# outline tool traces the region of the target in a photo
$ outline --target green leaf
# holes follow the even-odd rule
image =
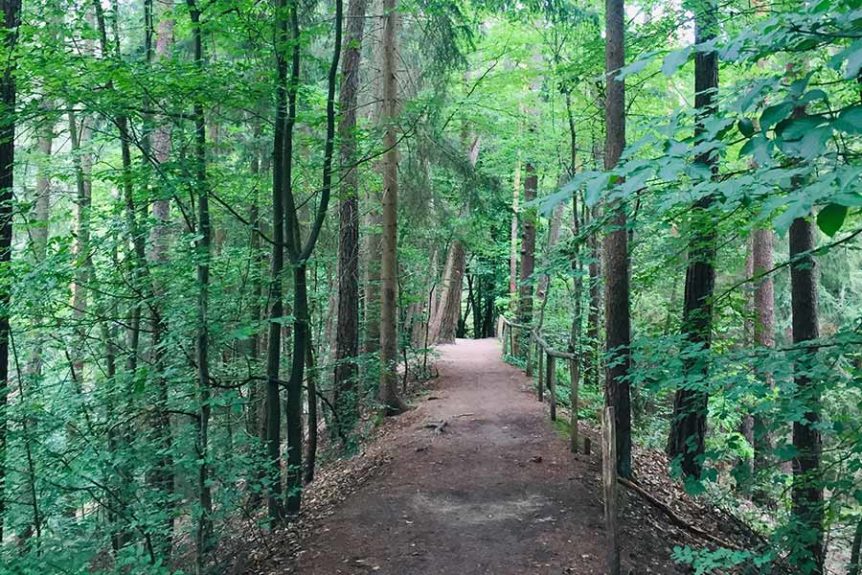
[[[741,134],[747,138],[753,137],[755,129],[754,124],[752,120],[748,118],[741,118],[738,123],[738,128]]]
[[[689,47],[680,50],[676,50],[671,52],[665,56],[662,67],[662,73],[666,76],[670,77],[682,66],[686,63],[692,49]]]
[[[862,105],[856,105],[842,111],[839,115],[837,119],[833,122],[833,126],[840,131],[850,134],[862,134]]]
[[[617,80],[622,80],[629,76],[637,74],[645,69],[652,59],[656,52],[649,52],[641,57],[641,58],[630,64],[621,68],[617,76]]]
[[[819,100],[828,100],[828,96],[824,90],[817,88],[819,89],[814,89],[807,92],[805,94],[800,100],[799,105],[806,105],[812,102]]]
[[[847,51],[847,63],[845,73],[845,79],[853,79],[858,76],[862,67],[862,38],[853,43]]]
[[[832,238],[841,228],[846,218],[848,211],[848,207],[837,204],[830,204],[821,210],[817,217],[817,222],[819,229]]]
[[[760,120],[760,128],[764,133],[772,126],[787,118],[791,113],[794,106],[792,102],[783,102],[766,108],[761,115]]]
[[[775,128],[776,135],[783,140],[792,141],[801,140],[811,131],[815,129],[824,122],[817,116],[804,116],[799,118],[793,118],[782,121]]]

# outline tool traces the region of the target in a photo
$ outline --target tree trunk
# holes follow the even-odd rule
[[[752,257],[753,262],[752,271],[755,277],[762,275],[763,277],[757,281],[754,293],[754,310],[755,314],[753,330],[754,343],[758,346],[767,350],[775,346],[774,329],[774,285],[772,275],[765,275],[773,269],[773,233],[771,229],[757,229],[753,234]],[[754,472],[766,471],[769,466],[768,455],[772,449],[772,443],[767,424],[760,415],[754,415],[753,423]],[[766,388],[772,388],[774,381],[771,373],[759,369],[758,374]]]
[[[513,195],[510,238],[509,279],[509,296],[513,306],[516,299],[517,291],[518,269],[518,220],[521,180],[521,169],[520,152],[515,166],[513,182]]]
[[[195,183],[197,199],[197,260],[198,306],[196,354],[199,410],[197,420],[196,452],[198,460],[198,490],[199,506],[196,530],[196,575],[203,575],[206,556],[214,546],[212,517],[213,505],[211,489],[209,456],[209,429],[211,409],[210,398],[208,319],[211,245],[211,228],[209,208],[209,193],[206,166],[206,125],[202,95],[193,104],[193,115],[195,130],[194,157],[195,165]],[[195,0],[187,0],[192,27],[195,66],[200,74],[204,74],[204,52],[199,8]]]
[[[450,245],[445,268],[441,297],[436,316],[431,324],[430,342],[435,343],[455,343],[456,335],[461,309],[461,299],[463,288],[463,280],[466,263],[466,255],[463,243],[457,239],[453,239]]]
[[[627,379],[630,366],[630,351],[629,260],[626,206],[622,205],[607,206],[612,213],[611,222],[612,229],[604,238],[605,270],[605,296],[606,346],[609,357],[606,372],[606,404],[614,408],[616,427],[616,449],[618,474],[624,478],[632,477],[631,456],[631,413],[630,388]],[[605,110],[606,135],[605,152],[605,170],[615,168],[626,142],[625,119],[625,81],[616,78],[617,71],[625,65],[624,36],[624,0],[606,0],[606,43],[605,47],[607,84]]]
[[[165,372],[167,355],[162,340],[167,331],[167,323],[161,303],[166,291],[159,274],[155,272],[152,284],[153,300],[149,307],[151,314],[151,348],[156,381],[156,408],[151,424],[151,432],[159,457],[147,480],[159,492],[165,502],[173,496],[175,483],[173,469],[171,419],[168,408],[169,398],[169,382]],[[165,267],[168,262],[168,252],[170,245],[170,198],[160,198],[153,201],[152,214],[154,222],[150,232],[150,244],[149,265],[156,269]],[[159,167],[170,159],[172,130],[168,119],[161,118],[151,137],[152,161]],[[169,15],[160,21],[155,52],[156,57],[160,59],[167,58],[173,44],[174,19]],[[154,535],[160,539],[159,550],[161,556],[170,557],[174,522],[172,506],[167,505],[164,530],[160,530]]]
[[[340,158],[342,178],[339,211],[338,278],[338,309],[333,397],[336,413],[337,436],[344,438],[351,438],[358,417],[359,401],[358,368],[356,361],[359,351],[359,231],[358,171],[354,164],[356,160],[356,143],[354,135],[356,127],[361,55],[367,0],[351,0],[349,4],[345,40],[345,50],[341,76],[339,132],[340,142]]]
[[[0,266],[8,270],[11,262],[11,251],[13,235],[13,200],[15,147],[14,143],[16,124],[15,108],[16,104],[16,90],[15,71],[17,63],[15,56],[15,52],[21,13],[21,0],[2,0],[5,33],[4,46],[10,56],[5,59],[2,76],[0,80]],[[6,517],[7,437],[8,424],[7,411],[9,388],[9,358],[10,326],[9,307],[11,300],[9,285],[4,283],[0,290],[0,541],[3,541],[3,524]]]
[[[535,265],[536,224],[537,215],[534,206],[523,209],[521,216],[522,225],[521,244],[521,263],[519,281],[518,314],[518,322],[527,326],[531,325],[533,313],[533,276]],[[526,175],[524,185],[524,203],[528,206],[536,198],[538,179],[534,166],[531,162],[527,162],[525,168]],[[530,335],[522,332],[518,348],[522,354],[527,348],[527,339]]]
[[[793,461],[792,508],[793,524],[796,530],[796,548],[791,559],[808,573],[819,575],[824,572],[825,549],[824,544],[824,521],[825,515],[822,473],[821,469],[822,441],[820,430],[821,408],[820,388],[817,382],[812,380],[809,374],[816,360],[816,348],[806,345],[819,337],[817,284],[815,261],[810,253],[815,247],[815,232],[813,224],[807,219],[799,218],[792,223],[789,235],[791,266],[791,294],[793,343],[800,350],[795,365],[795,379],[797,399],[805,409],[802,419],[793,422],[793,445],[797,453]]]
[[[383,120],[386,125],[383,147],[387,150],[384,161],[384,186],[382,204],[383,230],[382,239],[382,260],[381,271],[382,287],[380,329],[380,342],[381,376],[379,392],[379,399],[387,415],[398,415],[407,409],[398,394],[397,357],[397,245],[398,153],[395,121],[397,117],[396,34],[398,15],[396,10],[397,0],[384,0],[383,63]]]
[[[685,342],[690,348],[683,365],[686,377],[704,382],[708,374],[708,353],[711,343],[712,313],[712,300],[715,282],[716,230],[709,211],[712,200],[708,195],[696,203],[692,211],[688,269],[686,275],[682,329]],[[708,392],[702,389],[682,388],[676,391],[668,450],[670,457],[681,457],[681,468],[684,475],[697,477],[701,476],[707,424]],[[718,57],[716,52],[697,52],[695,59],[695,104],[698,114],[698,122],[695,129],[695,138],[699,139],[704,132],[703,121],[716,112],[715,100],[718,83]],[[701,44],[715,38],[717,26],[717,7],[714,0],[708,1],[695,12],[695,43]],[[695,161],[708,168],[713,175],[717,172],[717,156],[711,152],[697,156]]]

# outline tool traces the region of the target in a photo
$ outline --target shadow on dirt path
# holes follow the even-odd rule
[[[459,340],[456,345],[441,346],[440,377],[429,395],[399,421],[400,430],[386,437],[386,463],[380,472],[340,505],[305,538],[304,551],[300,553],[297,572],[303,575],[325,575],[375,573],[398,575],[431,575],[600,574],[605,572],[602,508],[600,499],[598,458],[571,455],[565,438],[555,431],[520,371],[503,363],[496,340]],[[626,546],[639,550],[623,559],[637,573],[674,573],[665,546],[649,537]]]

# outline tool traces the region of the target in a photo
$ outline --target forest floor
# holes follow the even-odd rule
[[[424,395],[414,398],[414,409],[387,422],[379,435],[353,463],[328,471],[308,489],[309,515],[292,535],[290,556],[266,561],[267,568],[252,570],[256,573],[323,575],[376,573],[396,575],[521,575],[606,574],[600,462],[601,454],[572,455],[567,438],[552,425],[525,374],[503,362],[496,340],[459,340],[457,344],[440,347],[439,375]],[[621,488],[624,512],[622,522],[623,574],[683,573],[671,560],[672,546],[690,541],[690,534],[668,523],[665,516],[636,495]],[[671,501],[681,495],[671,490],[664,493]],[[717,519],[704,514],[699,519],[714,523]],[[593,433],[593,446],[600,445]]]

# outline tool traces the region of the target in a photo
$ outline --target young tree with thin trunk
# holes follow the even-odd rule
[[[631,454],[631,416],[630,385],[627,379],[630,367],[630,346],[631,328],[629,279],[630,259],[628,248],[628,224],[625,204],[621,203],[607,207],[612,213],[610,230],[604,238],[605,267],[605,299],[606,345],[608,356],[606,371],[606,403],[614,408],[616,427],[617,466],[620,477],[628,478],[632,477]],[[612,170],[619,160],[626,142],[625,117],[625,81],[616,76],[625,63],[624,0],[605,0],[605,25],[606,31],[605,54],[606,62],[605,69],[607,85],[605,107],[606,139],[605,146],[605,170]]]
[[[206,125],[203,96],[201,92],[193,106],[194,134],[195,193],[197,201],[197,260],[198,306],[196,351],[198,400],[196,451],[198,463],[198,479],[197,484],[199,504],[195,538],[196,544],[196,569],[198,575],[202,575],[207,554],[213,547],[213,505],[210,475],[209,432],[211,404],[208,319],[209,301],[211,246],[211,229],[206,159]],[[202,78],[205,71],[201,13],[196,0],[187,0],[192,27],[194,60],[196,67]]]
[[[21,0],[0,0],[4,21],[4,48],[10,56],[5,60],[0,81],[0,268],[5,274],[9,274],[13,234],[13,201],[16,117],[15,112],[17,92],[15,74],[17,63],[15,53],[21,14]],[[10,282],[4,281],[0,290],[0,541],[3,541],[3,524],[6,517],[7,439],[8,419],[10,328],[9,305],[11,301]]]
[[[381,373],[379,399],[387,415],[398,415],[407,409],[397,392],[398,379],[397,298],[397,244],[398,155],[396,130],[397,112],[396,44],[397,10],[397,0],[383,0],[384,20],[383,43],[383,111],[382,118],[386,125],[384,139],[384,186],[382,204],[383,226],[382,242],[380,344]]]
[[[300,38],[298,2],[292,2],[289,16],[292,45],[292,66],[287,92],[288,110],[282,141],[283,151],[281,158],[285,175],[281,181],[285,212],[285,248],[293,269],[293,303],[294,325],[291,372],[287,385],[286,433],[287,453],[287,489],[285,511],[293,517],[300,511],[303,482],[303,452],[302,393],[307,357],[307,347],[311,345],[310,312],[308,300],[307,266],[316,246],[328,208],[332,186],[332,168],[335,144],[336,120],[336,90],[342,45],[343,1],[335,0],[335,33],[333,53],[328,76],[323,174],[319,201],[307,237],[303,240],[299,222],[298,205],[295,198],[292,180],[293,133],[297,115],[297,96],[300,79]]]
[[[698,387],[708,376],[708,353],[711,343],[712,319],[712,300],[715,282],[716,232],[709,209],[712,202],[711,196],[705,196],[694,205],[691,218],[692,234],[689,246],[689,261],[686,276],[682,330],[685,341],[691,348],[682,365],[687,377],[701,380],[700,384],[678,389],[675,394],[674,411],[668,445],[668,454],[672,457],[681,457],[681,470],[687,476],[700,477],[707,425],[708,392]],[[699,140],[705,132],[704,121],[716,111],[716,91],[718,87],[718,52],[698,50],[695,56],[695,106],[699,116],[694,135]],[[714,39],[717,31],[717,4],[712,0],[705,0],[698,5],[695,16],[695,43],[702,44]],[[713,176],[717,173],[718,159],[714,152],[708,151],[697,156],[696,162],[707,168]]]

